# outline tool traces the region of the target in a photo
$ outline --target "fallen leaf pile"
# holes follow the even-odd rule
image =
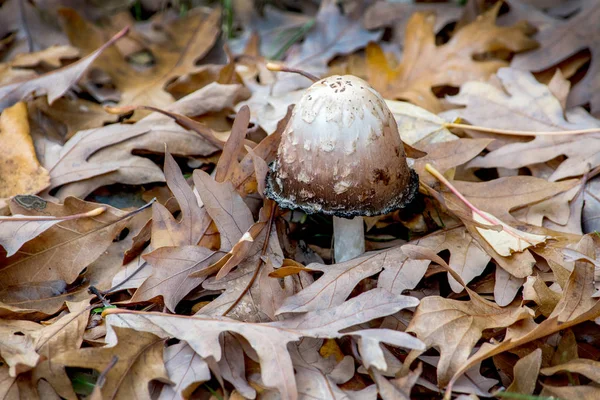
[[[245,2],[9,0],[0,3],[0,399],[453,399],[503,398],[524,399],[596,399],[600,397],[600,297],[595,279],[600,267],[600,157],[599,2],[578,0],[412,1]],[[412,207],[364,219],[366,253],[347,261],[334,263],[332,217],[283,209],[265,195],[266,177],[293,109],[314,77],[322,78],[337,74],[352,74],[367,80],[384,98],[396,121],[412,167],[419,176],[419,195]]]

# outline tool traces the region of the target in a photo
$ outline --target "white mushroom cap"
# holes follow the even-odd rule
[[[378,215],[401,207],[413,199],[418,187],[418,176],[408,168],[404,150],[395,119],[381,96],[363,80],[354,76],[328,76],[309,87],[295,108],[282,137],[276,161],[272,165],[267,181],[267,195],[277,201],[283,208],[300,208],[309,213],[320,212],[337,216]]]

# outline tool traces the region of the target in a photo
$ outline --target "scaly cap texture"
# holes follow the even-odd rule
[[[395,119],[381,96],[363,80],[354,76],[328,76],[309,87],[295,108],[292,116],[282,136],[277,158],[272,164],[267,180],[267,196],[275,200],[284,208],[299,208],[308,213],[321,213],[345,217],[378,215],[392,211],[405,205],[413,199],[418,188],[418,176],[407,166],[406,157]]]

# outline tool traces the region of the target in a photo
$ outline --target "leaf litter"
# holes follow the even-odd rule
[[[188,9],[183,3],[126,2],[111,5],[61,1],[7,2],[1,5],[0,74],[0,271],[0,398],[203,398],[360,399],[463,398],[597,398],[600,308],[596,279],[600,262],[599,206],[600,125],[595,94],[597,5],[574,1],[434,2],[283,2],[226,2]],[[419,197],[414,207],[364,219],[367,253],[338,264],[333,259],[332,218],[283,209],[265,195],[265,180],[295,106],[311,82],[306,76],[326,77],[342,71],[362,77],[381,93],[397,124],[411,166],[419,176]]]

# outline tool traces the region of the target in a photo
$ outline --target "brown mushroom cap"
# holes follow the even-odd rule
[[[276,160],[272,164],[267,179],[267,196],[278,202],[281,207],[293,209],[299,208],[308,213],[322,213],[341,217],[368,216],[384,214],[404,206],[412,201],[418,191],[418,175],[408,167],[404,150],[395,119],[381,96],[363,80],[354,76],[328,76],[309,87],[295,108],[282,137]]]

